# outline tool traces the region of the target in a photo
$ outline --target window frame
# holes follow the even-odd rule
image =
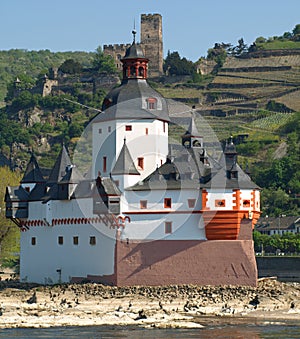
[[[146,200],[140,200],[140,209],[147,209],[147,205],[148,201]]]
[[[226,207],[226,200],[224,199],[215,199],[215,207],[220,207],[218,208]]]
[[[172,234],[172,222],[170,221],[165,221],[165,234]]]
[[[188,207],[190,208],[194,208],[196,205],[196,199],[194,198],[189,198],[188,201]]]
[[[172,208],[172,199],[170,198],[164,198],[164,208]]]
[[[89,240],[89,244],[92,246],[95,246],[96,244],[96,236],[90,236]]]
[[[137,160],[137,167],[142,170],[144,170],[144,157],[138,157]]]
[[[103,156],[102,163],[102,170],[105,174],[107,171],[107,156]]]

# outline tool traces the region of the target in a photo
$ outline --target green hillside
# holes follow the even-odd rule
[[[171,136],[178,141],[187,126],[187,119],[190,115],[190,109],[194,104],[197,117],[196,121],[207,142],[218,140],[223,144],[232,135],[237,145],[241,165],[250,169],[256,182],[266,189],[273,189],[288,195],[288,203],[274,211],[265,210],[270,214],[284,210],[288,213],[296,213],[300,191],[298,176],[299,163],[294,155],[299,144],[293,133],[299,134],[298,127],[300,107],[300,50],[258,51],[238,57],[228,57],[216,73],[194,77],[183,77],[175,82],[173,77],[165,77],[150,80],[151,85],[167,98],[175,99],[189,106],[183,106],[183,113],[176,116],[179,122],[170,127]],[[72,156],[79,149],[88,157],[88,143],[78,144],[82,132],[99,108],[106,93],[118,83],[114,80],[109,86],[104,86],[100,71],[91,70],[95,54],[78,52],[70,53],[52,53],[48,51],[32,52],[14,50],[0,53],[0,75],[9,89],[7,103],[0,111],[0,146],[2,163],[10,163],[16,170],[24,171],[31,151],[37,155],[40,165],[44,168],[50,168],[64,141]],[[72,74],[64,73],[58,79],[58,84],[50,94],[45,96],[36,90],[45,80],[43,76],[52,67],[60,67],[63,62],[71,56],[83,69]],[[34,78],[35,82],[28,90],[21,88],[15,94],[13,88],[13,80],[24,75],[25,85],[28,77]],[[3,97],[7,94],[3,84]],[[268,168],[272,168],[273,172],[268,173]],[[276,182],[272,181],[272,177],[277,177]],[[16,68],[12,67],[12,63],[16,63]],[[292,174],[291,167],[295,170]]]
[[[49,50],[31,51],[16,49],[5,51],[0,51],[0,107],[4,105],[4,100],[7,90],[7,85],[18,76],[25,74],[30,77],[37,79],[40,74],[45,75],[50,67],[59,67],[66,59],[73,59],[79,62],[86,67],[90,67],[93,56],[93,53],[81,52],[50,52]]]

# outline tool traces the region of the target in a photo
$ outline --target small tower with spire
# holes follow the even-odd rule
[[[124,143],[119,155],[113,168],[111,174],[113,176],[114,180],[118,182],[118,186],[121,191],[125,188],[129,187],[137,181],[134,177],[132,182],[131,178],[136,176],[140,174],[135,165],[130,153],[126,144],[126,138],[124,138]]]
[[[233,137],[231,136],[228,144],[227,140],[226,143],[224,151],[225,159],[226,171],[226,175],[228,179],[238,179],[237,160],[237,153],[236,148],[233,142]]]
[[[196,126],[194,113],[192,110],[192,113],[190,121],[188,128],[186,132],[182,137],[182,145],[187,148],[202,148],[203,146],[203,138],[198,131],[198,130]]]
[[[46,181],[45,180],[42,174],[39,166],[37,162],[36,158],[32,152],[30,160],[27,166],[23,177],[21,181],[21,185],[28,193],[32,191],[36,184],[44,183]]]

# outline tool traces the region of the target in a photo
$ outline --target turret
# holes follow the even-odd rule
[[[226,145],[224,151],[225,161],[226,171],[226,175],[228,179],[238,179],[237,159],[237,153],[236,148],[233,142],[233,138],[231,135],[229,143],[226,142]]]
[[[42,174],[34,154],[32,154],[29,162],[27,166],[23,177],[21,181],[21,186],[29,193],[31,192],[36,185],[37,184],[44,183],[45,181]]]
[[[135,38],[136,32],[134,29],[132,32],[134,37],[132,45],[127,49],[124,58],[120,60],[123,64],[123,81],[126,81],[130,79],[147,79],[147,75],[148,65],[149,59],[146,58],[140,45],[135,42]]]

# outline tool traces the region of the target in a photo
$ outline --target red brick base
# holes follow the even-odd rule
[[[117,241],[116,247],[115,268],[115,284],[119,286],[140,285],[158,285],[181,284],[212,285],[239,285],[256,286],[257,282],[257,270],[255,257],[252,240],[228,240],[204,241],[182,240],[175,241],[159,240],[148,242],[125,242]]]

